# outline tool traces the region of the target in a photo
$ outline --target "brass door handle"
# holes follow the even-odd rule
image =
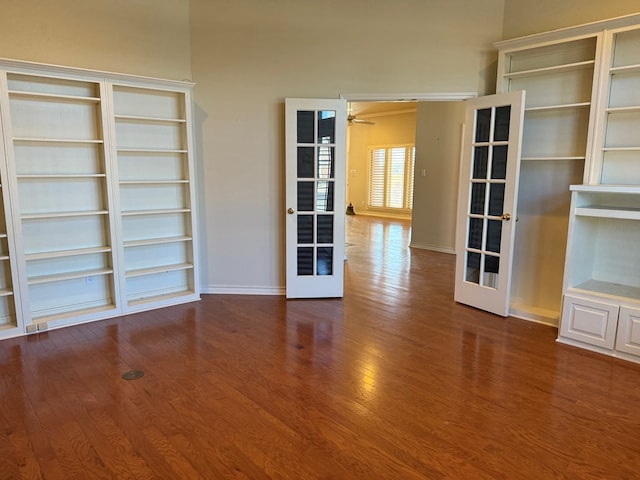
[[[511,219],[511,215],[508,213],[504,213],[501,215],[501,219],[504,221],[509,221]]]
[[[295,210],[292,208],[288,208],[287,213],[291,215],[295,213]]]

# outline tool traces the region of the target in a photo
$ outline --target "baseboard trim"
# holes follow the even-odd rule
[[[201,294],[217,294],[240,295],[252,295],[275,296],[281,296],[285,295],[286,291],[284,287],[273,287],[251,286],[231,286],[209,285],[201,288]]]
[[[454,254],[455,256],[455,250],[447,247],[442,247],[426,244],[411,242],[409,246],[414,248],[433,251],[441,253]]]

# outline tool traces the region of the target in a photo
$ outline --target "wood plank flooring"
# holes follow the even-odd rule
[[[0,479],[510,479],[640,479],[640,366],[556,343],[553,328],[509,318],[504,319],[452,302],[454,256],[408,248],[408,223],[349,216],[345,299],[286,301],[283,297],[207,295],[199,302],[39,334],[0,342]],[[120,375],[135,368],[145,372],[139,380],[123,380]]]

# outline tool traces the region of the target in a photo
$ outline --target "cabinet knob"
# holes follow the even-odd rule
[[[511,219],[511,215],[508,213],[504,213],[501,215],[501,219],[504,221],[509,221]]]
[[[288,208],[287,213],[291,215],[295,213],[295,210],[292,208]]]

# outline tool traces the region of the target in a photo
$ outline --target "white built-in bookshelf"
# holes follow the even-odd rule
[[[640,50],[640,14],[498,43],[499,55],[498,91],[526,90],[526,99],[517,227],[512,292],[512,314],[549,323],[559,322],[559,341],[640,362],[640,179]]]
[[[7,60],[0,60],[0,102],[4,148],[0,164],[2,187],[0,229],[0,338],[198,299],[198,288],[194,220],[193,161],[191,157],[190,106],[191,84]]]

